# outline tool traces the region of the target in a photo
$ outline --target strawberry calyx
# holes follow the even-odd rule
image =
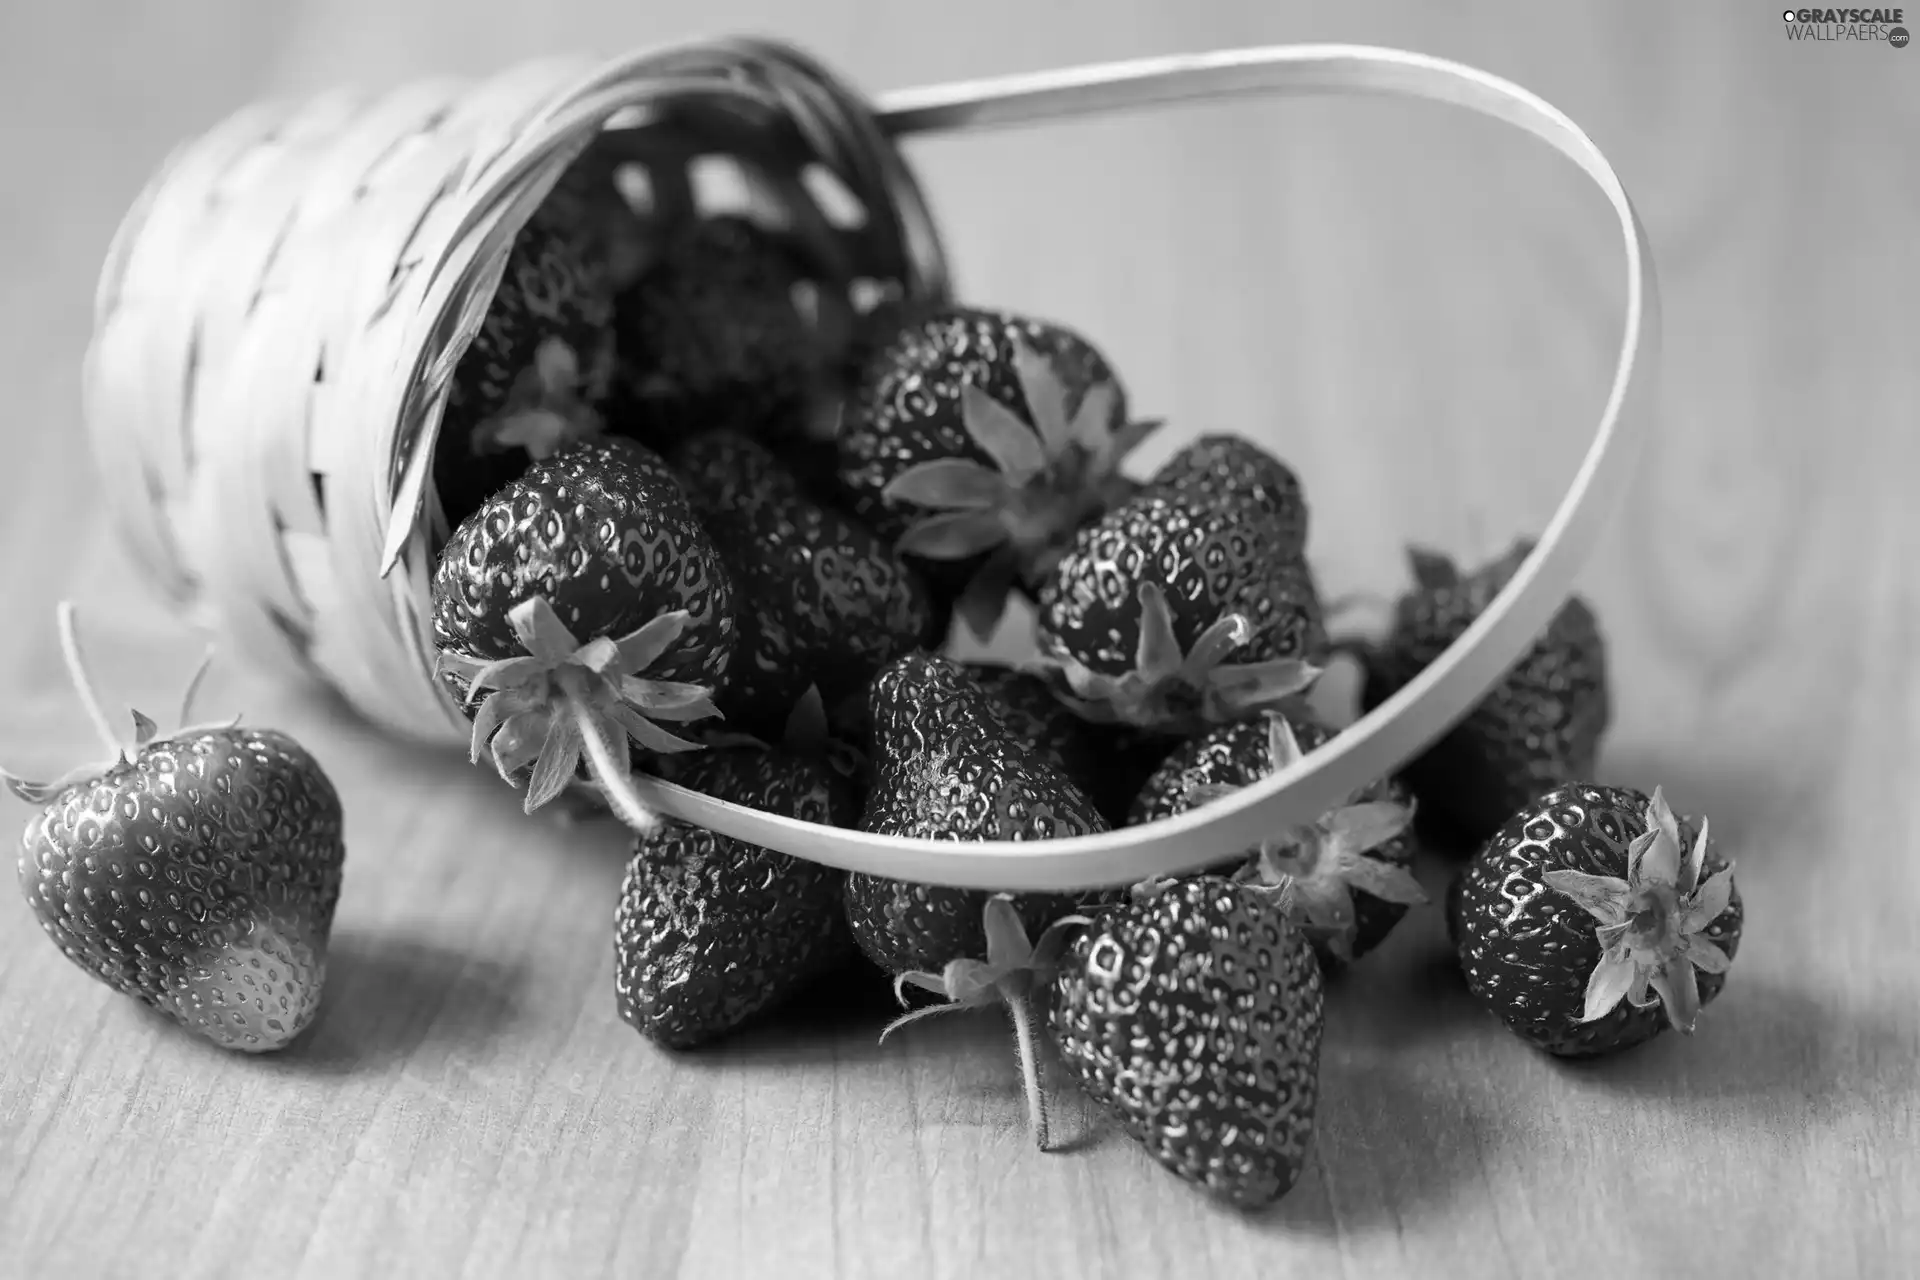
[[[1357,924],[1353,894],[1357,890],[1387,902],[1411,907],[1427,903],[1428,896],[1408,870],[1371,854],[1407,832],[1414,818],[1414,806],[1385,801],[1349,803],[1328,811],[1314,822],[1293,828],[1264,841],[1235,874],[1237,880],[1267,887],[1291,885],[1291,909],[1310,936],[1320,938],[1336,958],[1350,962]],[[1285,716],[1268,714],[1271,773],[1277,773],[1297,763],[1304,755]],[[1192,798],[1205,802],[1234,789],[1216,786],[1196,789]]]
[[[575,777],[584,758],[593,781],[622,820],[644,834],[656,829],[659,819],[632,789],[630,743],[659,756],[699,749],[703,746],[666,731],[656,721],[687,722],[720,715],[706,687],[691,683],[646,678],[643,674],[680,638],[691,618],[684,609],[665,613],[618,640],[601,635],[582,644],[543,597],[535,595],[516,606],[507,616],[526,654],[494,661],[450,650],[440,653],[440,669],[468,683],[467,702],[485,693],[474,717],[469,760],[477,764],[485,747],[501,777],[512,785],[517,772],[532,765],[523,807],[529,814],[556,798]]]
[[[1141,614],[1134,668],[1117,676],[1095,671],[1070,654],[1046,653],[1025,668],[1047,680],[1060,700],[1085,719],[1103,723],[1120,723],[1187,736],[1283,702],[1308,690],[1320,674],[1320,668],[1297,658],[1234,664],[1226,660],[1255,636],[1252,622],[1244,614],[1228,613],[1204,631],[1189,650],[1183,651],[1173,628],[1172,614],[1162,587],[1148,581],[1137,588]]]
[[[583,371],[577,352],[563,339],[549,336],[537,347],[534,360],[518,374],[499,410],[474,428],[469,445],[475,454],[498,453],[517,448],[525,450],[535,462],[544,460],[579,440],[598,434],[605,425],[599,413],[589,404],[585,394],[603,376],[598,369]]]
[[[1034,1023],[1034,1005],[1037,993],[1045,989],[1060,969],[1075,930],[1092,923],[1086,915],[1069,915],[1053,921],[1036,940],[1030,940],[1008,893],[990,896],[982,913],[988,947],[986,959],[958,958],[949,962],[939,974],[913,970],[895,977],[895,992],[904,1007],[906,987],[913,986],[941,996],[946,1002],[907,1012],[882,1029],[880,1040],[908,1024],[936,1015],[1000,1004],[1007,1008],[1014,1030],[1031,1131],[1038,1149],[1049,1148],[1048,1121]]]
[[[218,729],[230,729],[239,723],[239,716],[224,722],[193,722],[194,704],[215,655],[209,647],[182,692],[174,729],[162,734],[156,722],[137,708],[126,708],[133,732],[123,736],[106,713],[93,683],[78,626],[77,611],[71,602],[61,601],[56,612],[64,664],[71,683],[108,756],[104,760],[80,765],[49,781],[30,779],[0,767],[0,781],[16,796],[29,804],[45,804],[70,788],[100,778],[114,769],[135,762],[145,750],[155,746]]]
[[[1646,810],[1647,829],[1629,845],[1625,879],[1562,869],[1544,873],[1545,885],[1575,902],[1599,922],[1595,932],[1603,954],[1589,979],[1581,1022],[1592,1022],[1608,1016],[1623,999],[1637,1009],[1661,1003],[1671,1024],[1685,1035],[1694,1031],[1701,1007],[1695,970],[1722,975],[1730,966],[1730,957],[1705,933],[1729,907],[1733,885],[1731,863],[1703,881],[1701,877],[1709,845],[1708,823],[1703,819],[1691,851],[1682,850],[1680,828],[1660,789],[1656,790]]]
[[[1016,338],[1012,363],[1032,419],[1031,425],[976,384],[961,388],[963,426],[988,463],[957,457],[929,460],[900,473],[882,492],[885,499],[931,511],[908,528],[897,543],[898,551],[934,560],[964,560],[992,553],[956,610],[979,635],[986,636],[998,622],[1013,583],[1038,578],[1059,563],[1074,532],[1127,493],[1128,484],[1118,471],[1123,460],[1162,424],[1157,421],[1129,422],[1115,429],[1112,420],[1120,392],[1112,380],[1101,380],[1086,391],[1076,413],[1068,414],[1068,389],[1050,360]]]

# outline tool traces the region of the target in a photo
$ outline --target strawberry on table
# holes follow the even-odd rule
[[[432,583],[433,629],[444,679],[473,717],[472,758],[490,745],[496,770],[510,782],[531,765],[525,803],[529,813],[552,800],[574,779],[584,755],[594,779],[621,817],[641,830],[651,829],[655,818],[631,791],[629,741],[646,753],[673,753],[698,745],[659,726],[660,721],[684,723],[716,715],[711,696],[727,672],[736,641],[734,588],[720,557],[664,462],[643,447],[619,438],[583,441],[533,467],[460,525],[443,550]]]
[[[454,370],[436,449],[434,480],[441,514],[455,526],[528,466],[603,428],[599,408],[609,389],[612,367],[613,288],[604,264],[594,256],[597,230],[578,219],[578,203],[556,198],[539,208],[517,236],[481,327]]]
[[[1569,599],[1523,658],[1459,724],[1404,769],[1403,779],[1422,804],[1423,819],[1431,818],[1472,847],[1485,842],[1515,810],[1555,787],[1592,776],[1611,712],[1605,643],[1592,609],[1578,596]],[[1381,641],[1354,646],[1364,669],[1363,703],[1370,711],[1415,677],[1466,631],[1508,582],[1535,545],[1523,538],[1502,556],[1467,575],[1437,552],[1416,548],[1409,551],[1415,585],[1396,605],[1391,632]]]
[[[907,311],[890,337],[875,344],[850,396],[839,439],[840,479],[859,515],[923,567],[936,587],[960,598],[959,613],[980,636],[993,630],[1013,586],[1033,590],[1052,567],[1075,530],[1133,487],[1117,470],[1124,459],[1158,424],[1128,422],[1123,390],[1104,357],[1083,337],[1058,325],[995,311],[946,307]]]
[[[1730,864],[1710,842],[1707,823],[1676,818],[1659,789],[1650,798],[1631,788],[1573,784],[1549,792],[1512,816],[1454,881],[1446,898],[1449,930],[1470,989],[1479,1002],[1527,1042],[1556,1056],[1588,1057],[1632,1048],[1672,1026],[1691,1034],[1702,1008],[1718,996],[1739,943],[1745,916]]]
[[[1381,779],[1307,826],[1280,831],[1220,869],[1223,874],[1273,886],[1292,881],[1298,921],[1325,965],[1351,963],[1382,943],[1411,906],[1426,904],[1427,896],[1411,874],[1413,809],[1396,781]],[[1316,720],[1268,712],[1219,726],[1177,748],[1136,797],[1128,821],[1134,826],[1183,813],[1284,770],[1332,739],[1334,733]]]
[[[1061,1056],[1093,1099],[1105,1106],[1160,1164],[1240,1209],[1258,1209],[1283,1197],[1300,1178],[1314,1130],[1323,1024],[1323,980],[1312,949],[1292,919],[1288,887],[1271,888],[1204,876],[1139,885],[1131,903],[1102,912],[1076,939],[1055,981],[1051,1024]]]
[[[961,666],[944,657],[914,653],[883,669],[872,685],[870,711],[874,779],[860,826],[863,830],[907,838],[963,840],[1031,840],[1087,834],[1108,829],[1092,803],[1046,755],[1008,738],[992,700]],[[1048,1144],[1045,1110],[1032,1043],[1032,999],[1063,945],[1064,932],[1080,922],[1074,897],[1056,894],[998,895],[851,873],[846,878],[846,910],[856,943],[869,959],[895,977],[898,991],[910,984],[943,996],[955,1008],[1003,1002],[1013,1021],[1034,1139],[1043,1150]]]
[[[740,637],[716,701],[730,729],[767,736],[779,734],[799,698],[812,686],[830,703],[861,692],[880,668],[897,656],[934,642],[934,612],[925,587],[889,546],[851,518],[812,499],[767,449],[736,431],[720,429],[689,439],[669,456],[734,585]]]
[[[718,1038],[785,1000],[853,953],[842,905],[842,872],[725,837],[682,821],[668,820],[651,834],[637,836],[616,912],[616,993],[620,1016],[648,1039],[670,1048],[691,1048]],[[820,824],[849,825],[857,815],[845,806],[841,782],[821,762],[776,749],[728,748],[674,757],[661,770],[670,781],[724,801]]]
[[[1038,628],[1041,658],[1063,699],[1084,716],[1184,737],[1299,695],[1315,679],[1328,648],[1320,601],[1301,549],[1307,515],[1297,496],[1275,480],[1284,467],[1274,459],[1261,469],[1223,470],[1217,461],[1230,455],[1221,437],[1204,437],[1174,456],[1142,489],[1079,532],[1040,590]]]
[[[872,787],[860,825],[863,830],[896,837],[960,840],[1035,840],[1087,834],[1109,829],[1089,799],[1053,762],[1006,738],[992,701],[956,662],[932,654],[911,654],[894,661],[875,678],[870,694]],[[986,952],[983,912],[989,894],[850,873],[847,885],[847,910],[856,940],[869,958],[890,974],[941,971],[951,960],[977,958]],[[1077,900],[1065,894],[1015,896],[1013,905],[1031,937],[1076,909]]]
[[[63,603],[58,617],[69,673],[110,757],[45,784],[0,773],[14,794],[42,808],[24,828],[18,867],[20,884],[37,921],[68,959],[115,990],[138,999],[225,1048],[259,1053],[284,1048],[308,1026],[319,1007],[345,855],[341,801],[321,766],[297,741],[275,730],[189,723],[198,673],[183,699],[179,729],[162,735],[152,719],[133,711],[131,737],[123,741],[105,716],[87,674],[72,607]]]

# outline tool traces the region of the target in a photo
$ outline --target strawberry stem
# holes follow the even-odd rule
[[[126,744],[115,731],[101,704],[90,677],[77,625],[75,607],[71,601],[61,601],[56,610],[64,662],[75,690],[99,738],[116,760],[126,755]]]
[[[1015,1034],[1016,1048],[1028,1109],[1029,1125],[1039,1151],[1047,1151],[1050,1147],[1048,1116],[1040,1079],[1037,1043],[1033,1032],[1031,1003],[1025,994],[1007,993],[1005,1001]]]
[[[569,695],[570,710],[578,725],[590,771],[616,816],[639,834],[650,835],[659,827],[659,816],[640,798],[631,785],[630,772],[614,754],[615,748],[608,743],[591,708],[578,695]],[[619,744],[620,751],[625,749],[624,741]]]

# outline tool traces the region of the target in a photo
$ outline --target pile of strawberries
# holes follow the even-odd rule
[[[564,796],[605,804],[636,830],[614,923],[620,1014],[651,1042],[681,1051],[724,1037],[805,988],[869,963],[893,978],[912,1019],[987,1004],[1009,1011],[1036,1138],[1046,1146],[1043,1064],[1051,1056],[1165,1166],[1242,1207],[1273,1202],[1297,1180],[1313,1131],[1326,979],[1371,953],[1426,895],[1412,873],[1416,820],[1473,854],[1446,894],[1446,918],[1472,991],[1518,1035],[1556,1055],[1596,1055],[1693,1022],[1718,991],[1740,935],[1741,903],[1703,820],[1678,817],[1655,795],[1590,782],[1609,712],[1604,645],[1590,609],[1575,598],[1481,706],[1407,769],[1204,873],[1081,894],[991,894],[836,871],[656,815],[633,783],[642,774],[792,818],[898,837],[1013,841],[1075,836],[1182,814],[1283,769],[1337,735],[1305,697],[1338,649],[1360,660],[1367,707],[1392,694],[1463,633],[1526,556],[1528,544],[1470,573],[1416,550],[1413,585],[1379,635],[1334,639],[1306,553],[1309,509],[1294,471],[1242,437],[1202,435],[1141,480],[1121,468],[1155,424],[1134,420],[1115,370],[1084,336],[1053,323],[972,307],[884,302],[830,325],[791,238],[737,215],[677,227],[639,253],[614,253],[592,202],[564,186],[521,233],[484,327],[455,374],[434,464],[443,543],[431,588],[441,679],[472,719],[472,750],[536,810]],[[142,736],[103,767],[20,793],[49,805],[27,830],[22,881],[48,932],[85,968],[239,1048],[278,1048],[311,1018],[340,871],[339,802],[309,757],[281,736],[215,726],[158,739],[143,717]],[[1017,594],[1032,604],[1034,658],[1018,667],[963,664],[938,653],[956,624],[985,637]],[[292,956],[263,988],[241,973],[253,954]]]

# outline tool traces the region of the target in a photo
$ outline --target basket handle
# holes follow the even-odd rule
[[[732,837],[827,865],[908,880],[970,888],[1029,891],[1119,885],[1213,865],[1289,826],[1311,822],[1361,788],[1399,768],[1461,719],[1521,659],[1558,610],[1626,484],[1650,421],[1644,405],[1660,331],[1656,287],[1646,233],[1616,174],[1598,147],[1563,113],[1523,88],[1475,68],[1410,52],[1353,46],[1309,45],[1259,48],[1131,61],[907,91],[882,99],[882,123],[894,135],[1000,126],[1238,94],[1355,93],[1407,96],[1461,106],[1536,134],[1579,165],[1605,194],[1617,217],[1628,271],[1625,325],[1615,373],[1597,431],[1570,487],[1530,554],[1480,617],[1439,658],[1379,706],[1291,767],[1178,817],[1095,835],[1039,842],[962,842],[896,838],[811,824],[723,802],[658,780],[635,778],[636,786],[660,811]]]

